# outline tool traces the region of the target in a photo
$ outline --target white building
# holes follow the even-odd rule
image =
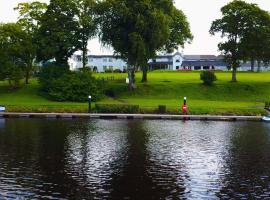
[[[107,70],[114,70],[118,69],[122,71],[126,70],[127,68],[127,63],[123,60],[119,58],[117,58],[111,55],[90,55],[89,54],[88,59],[87,67],[91,68],[94,71],[100,72],[104,72]],[[69,63],[71,70],[77,70],[81,68],[82,68],[82,57],[83,56],[74,54],[69,61]]]
[[[206,55],[184,55],[178,52],[174,54],[157,56],[155,59],[150,59],[148,63],[150,70],[213,70],[226,71],[229,69],[227,64],[224,60],[224,56]],[[111,55],[89,55],[88,60],[87,67],[91,68],[94,71],[100,72],[104,72],[107,70],[115,70],[117,69],[123,71],[127,69],[127,63],[123,60],[119,58],[115,57]],[[71,70],[77,70],[82,68],[82,55],[75,54],[69,59],[69,63]],[[241,71],[251,71],[251,66],[250,62],[242,62],[238,70]],[[261,71],[270,71],[270,66],[262,64],[261,67]],[[257,68],[258,64],[255,62],[255,71]]]

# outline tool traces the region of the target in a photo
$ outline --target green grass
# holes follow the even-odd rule
[[[270,101],[270,73],[252,73],[248,72],[238,73],[238,83],[230,83],[231,73],[227,72],[216,72],[218,80],[213,86],[209,87],[203,85],[199,79],[200,75],[199,72],[177,72],[155,71],[148,74],[149,83],[145,84],[140,83],[141,73],[136,73],[136,80],[137,88],[135,92],[129,92],[125,83],[126,74],[108,74],[106,73],[94,75],[99,79],[103,78],[107,82],[106,87],[115,92],[115,98],[105,98],[100,103],[113,104],[134,104],[139,105],[143,112],[153,112],[160,105],[166,105],[169,113],[178,113],[185,95],[188,99],[189,112],[192,114],[231,114],[260,115],[265,114],[263,109],[264,101]],[[48,100],[38,95],[38,84],[36,80],[31,80],[31,84],[20,89],[15,92],[8,91],[6,82],[0,82],[0,104],[7,105],[8,111],[59,112],[87,112],[87,103],[55,102]]]

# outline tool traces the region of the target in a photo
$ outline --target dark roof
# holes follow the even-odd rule
[[[88,55],[88,58],[118,58],[116,56],[112,55]]]
[[[184,55],[184,60],[223,60],[224,58],[224,56],[220,55],[219,56],[211,55]]]
[[[200,60],[198,61],[183,61],[182,66],[225,66],[225,67],[229,65],[226,62],[217,60],[215,61]]]
[[[152,65],[160,65],[173,64],[173,62],[150,62],[147,64]]]

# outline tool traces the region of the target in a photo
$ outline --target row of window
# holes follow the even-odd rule
[[[113,62],[113,58],[103,58],[103,62]],[[94,60],[94,58],[89,58],[89,60],[88,58],[89,62],[93,62]]]
[[[113,62],[113,58],[103,58],[103,62]],[[80,62],[82,61],[82,57],[81,56],[77,56],[77,61]],[[94,58],[88,58],[89,63],[90,62],[93,62],[94,60]]]

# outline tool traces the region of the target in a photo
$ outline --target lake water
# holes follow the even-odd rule
[[[149,120],[86,120],[0,119],[0,199],[139,199],[256,199],[270,199],[270,124],[255,122],[209,122]]]

